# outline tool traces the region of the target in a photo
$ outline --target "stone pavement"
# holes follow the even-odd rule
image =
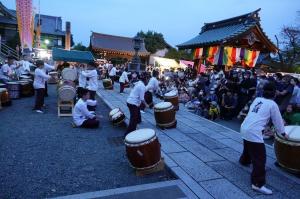
[[[183,105],[176,114],[177,123],[177,128],[162,130],[156,127],[153,110],[147,109],[145,114],[141,114],[143,122],[137,128],[151,128],[155,129],[162,147],[162,154],[167,165],[182,182],[195,194],[200,198],[210,199],[211,198],[260,198],[299,198],[300,194],[300,179],[285,172],[275,166],[274,163],[276,159],[272,146],[266,146],[267,154],[267,184],[273,191],[273,196],[267,196],[255,192],[251,189],[250,176],[251,168],[242,166],[237,162],[242,151],[242,139],[238,132],[232,130],[208,120],[207,120],[187,111]],[[126,103],[126,100],[130,89],[125,89],[125,94],[119,94],[119,85],[115,84],[115,90],[104,90],[102,86],[102,82],[100,82],[100,88],[97,93],[111,109],[117,107],[121,108],[128,119],[129,113]],[[161,100],[155,99],[156,103]]]

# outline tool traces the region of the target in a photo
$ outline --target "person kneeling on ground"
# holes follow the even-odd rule
[[[82,96],[77,102],[74,108],[73,115],[73,120],[74,124],[76,127],[89,128],[98,128],[99,126],[99,116],[96,116],[94,111],[89,111],[87,107],[88,105],[93,106],[95,106],[97,102],[96,100],[90,100],[90,94],[88,90],[87,89],[83,89],[81,92]]]

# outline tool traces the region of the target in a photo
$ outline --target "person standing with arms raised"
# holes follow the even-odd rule
[[[250,107],[249,111],[244,121],[241,126],[241,132],[243,140],[244,149],[239,161],[243,166],[247,166],[252,163],[253,167],[252,171],[251,176],[252,189],[261,193],[269,195],[272,194],[272,190],[265,187],[266,179],[265,181],[266,170],[265,172],[266,156],[266,151],[264,143],[263,134],[262,134],[265,127],[271,119],[278,133],[282,134],[283,136],[287,138],[287,135],[285,134],[284,123],[281,115],[278,106],[273,99],[275,98],[276,89],[274,83],[268,83],[264,85],[263,92],[263,97],[257,97],[253,102]]]

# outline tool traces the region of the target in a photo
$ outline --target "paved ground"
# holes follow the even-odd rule
[[[55,86],[50,86],[50,97],[46,98],[47,109],[46,114],[38,114],[31,111],[33,103],[33,98],[26,98],[13,101],[13,106],[0,110],[0,199],[6,199],[10,198],[31,199],[60,196],[122,187],[135,185],[169,180],[174,178],[165,170],[156,174],[143,177],[137,177],[132,168],[130,168],[124,153],[124,146],[119,138],[124,132],[124,128],[116,128],[111,125],[106,117],[101,121],[101,128],[94,130],[89,130],[71,127],[71,117],[59,118],[57,116],[56,93]],[[109,110],[107,106],[101,101],[98,109],[101,114],[107,116]]]
[[[299,198],[300,192],[300,179],[281,170],[274,165],[276,158],[272,146],[266,146],[267,154],[267,186],[273,189],[274,194],[271,196],[265,196],[251,190],[250,185],[250,174],[251,168],[243,167],[237,163],[242,150],[242,140],[239,133],[223,126],[207,120],[187,111],[181,106],[179,111],[177,112],[176,117],[178,124],[176,129],[162,130],[156,128],[153,111],[149,110],[144,114],[142,114],[143,121],[139,128],[152,128],[156,130],[158,136],[162,146],[162,150],[167,164],[178,177],[184,183],[200,198],[260,198]],[[126,94],[120,95],[118,92],[118,86],[116,83],[114,91],[101,89],[99,90],[98,94],[111,108],[120,107],[128,118],[129,114],[126,105],[126,100],[129,90],[127,89]]]

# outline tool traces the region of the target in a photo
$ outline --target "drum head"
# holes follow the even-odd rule
[[[161,102],[157,104],[153,107],[156,109],[164,109],[169,108],[173,105],[172,104],[171,102]]]
[[[13,85],[19,85],[19,83],[17,82],[6,82],[6,84]]]
[[[115,114],[111,116],[112,120],[114,120],[118,118],[122,115],[124,114],[122,112],[118,112],[116,113]]]
[[[109,116],[112,116],[121,111],[120,110],[119,108],[114,108],[116,109],[111,110],[109,114]]]
[[[132,143],[141,143],[150,139],[154,137],[155,135],[155,131],[152,129],[138,129],[140,130],[136,130],[128,134],[125,138],[125,142]]]
[[[65,87],[61,87],[59,90],[59,98],[63,101],[69,101],[74,99],[76,95],[76,91],[75,91],[74,87],[68,86],[63,86]]]
[[[289,136],[289,140],[294,141],[300,142],[300,126],[285,126],[285,131],[288,135]]]
[[[21,75],[20,78],[23,79],[31,79],[31,77],[26,75]]]
[[[172,97],[177,96],[177,91],[173,90],[169,92],[164,95],[166,97]]]
[[[64,70],[63,68],[62,74],[62,78],[65,80],[69,80],[73,81],[76,80],[77,76],[76,70],[74,69],[69,68],[65,68]]]
[[[111,82],[111,80],[109,79],[104,79],[101,81],[106,82]]]

